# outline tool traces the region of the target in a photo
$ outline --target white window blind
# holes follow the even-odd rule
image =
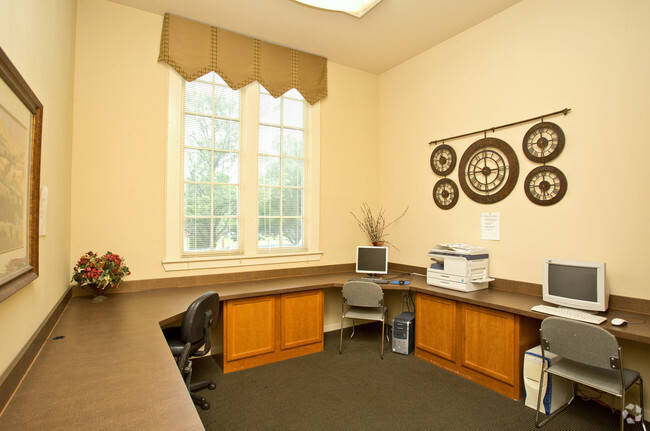
[[[304,214],[306,133],[305,129],[307,104],[299,93],[294,89],[277,98],[273,98],[262,86],[260,90],[259,109],[258,181],[258,246],[259,250],[300,249],[305,246],[305,212]]]
[[[230,89],[219,76],[212,72],[192,82],[186,82],[172,70],[169,81],[169,101],[165,222],[166,229],[164,267],[166,271],[199,270],[237,266],[307,262],[320,260],[322,253],[319,249],[320,106],[307,104],[295,89],[276,99],[272,98],[259,84],[253,83],[237,91]]]
[[[185,84],[184,105],[183,187],[182,211],[183,217],[183,253],[218,252],[231,252],[240,250],[240,223],[239,219],[240,183],[240,139],[241,97],[239,91],[231,90],[219,76],[212,72],[196,80]]]

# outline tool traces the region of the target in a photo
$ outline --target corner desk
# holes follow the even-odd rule
[[[218,292],[226,308],[229,301],[341,287],[354,273],[341,272],[189,287],[156,289],[112,294],[103,304],[92,303],[88,297],[73,296],[65,308],[52,332],[13,396],[0,415],[0,430],[143,430],[147,429],[176,430],[203,430],[203,426],[181,378],[161,331],[161,326],[180,320],[189,304],[204,292],[212,290]],[[489,320],[505,315],[528,322],[519,326],[528,331],[545,316],[530,310],[531,306],[541,302],[539,297],[493,289],[464,293],[428,286],[423,278],[415,276],[410,285],[382,285],[389,289],[409,290],[415,293],[423,312],[440,316],[422,326],[416,319],[416,334],[421,333],[420,350],[425,359],[435,363],[451,351],[444,366],[463,375],[462,368],[454,369],[457,352],[463,352],[464,347],[452,344],[458,339],[460,316],[464,316],[466,325],[460,329],[467,334],[481,327],[485,314]],[[606,322],[605,327],[618,337],[650,344],[650,324],[616,329]],[[434,335],[452,331],[456,336],[440,340]],[[489,355],[493,352],[475,351],[475,355]],[[434,299],[441,303],[425,302]]]

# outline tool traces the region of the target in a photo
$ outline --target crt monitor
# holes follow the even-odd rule
[[[357,247],[356,266],[356,273],[363,273],[371,275],[380,274],[388,274],[388,266],[387,247],[359,246]]]
[[[556,305],[588,311],[606,311],[608,307],[608,292],[605,285],[605,263],[554,259],[545,259],[543,263],[543,300]]]

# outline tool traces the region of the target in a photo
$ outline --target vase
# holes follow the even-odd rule
[[[379,247],[384,246],[385,241],[374,241],[372,242],[373,246]]]
[[[107,298],[106,292],[106,288],[101,288],[96,284],[87,284],[88,290],[90,290],[93,296],[92,298],[92,302],[96,303],[100,303],[105,301]]]
[[[99,293],[93,297],[91,301],[94,303],[100,303],[105,301],[108,297],[104,294],[99,294]]]

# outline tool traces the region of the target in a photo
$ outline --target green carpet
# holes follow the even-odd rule
[[[212,378],[218,389],[200,391],[212,405],[206,412],[196,407],[207,430],[440,430],[515,431],[536,430],[534,410],[525,406],[523,401],[516,402],[417,358],[393,353],[388,349],[384,360],[380,360],[378,328],[371,324],[362,327],[341,356],[338,352],[338,330],[325,334],[325,351],[314,354],[224,375],[212,357],[194,360],[194,381]],[[618,430],[619,416],[594,402],[577,399],[571,406],[541,429],[548,431],[573,431]],[[640,424],[626,425],[625,431],[641,430]]]

